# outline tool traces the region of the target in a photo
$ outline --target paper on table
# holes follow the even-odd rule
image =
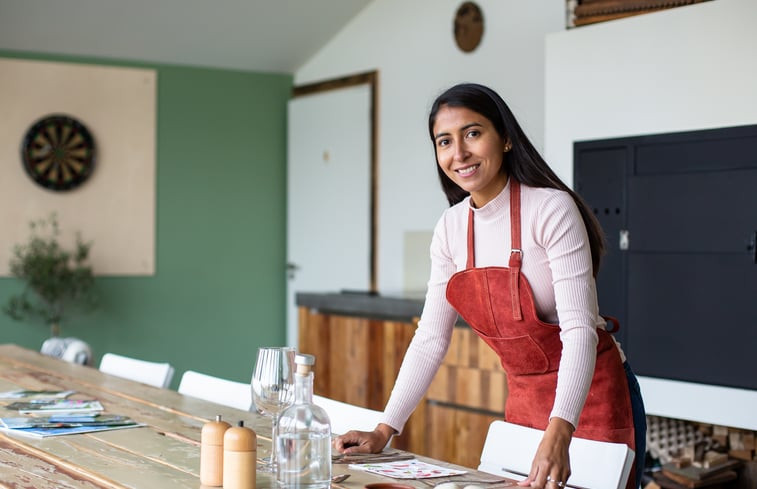
[[[350,464],[349,468],[357,470],[361,470],[392,478],[401,479],[416,479],[440,477],[455,475],[465,474],[467,471],[447,468],[416,460],[389,462],[384,463]]]

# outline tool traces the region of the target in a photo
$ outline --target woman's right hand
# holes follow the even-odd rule
[[[381,423],[371,432],[359,431],[353,430],[337,437],[334,442],[334,448],[340,453],[350,454],[353,453],[380,453],[389,441],[392,435],[396,433],[394,429],[388,425]]]

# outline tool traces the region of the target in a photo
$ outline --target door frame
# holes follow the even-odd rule
[[[332,90],[341,89],[364,84],[369,85],[370,97],[370,118],[369,122],[370,130],[370,164],[369,173],[370,177],[369,198],[369,294],[377,294],[377,277],[378,271],[377,246],[378,234],[377,230],[378,214],[378,84],[378,70],[366,72],[294,86],[292,90],[292,98],[304,96]]]

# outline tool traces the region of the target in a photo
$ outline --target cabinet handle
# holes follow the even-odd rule
[[[630,234],[628,230],[622,229],[624,230],[620,230],[619,235],[619,249],[624,251],[629,249],[630,243]]]

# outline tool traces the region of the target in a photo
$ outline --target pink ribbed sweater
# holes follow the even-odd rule
[[[586,230],[577,207],[569,194],[559,190],[521,186],[521,200],[523,265],[522,270],[533,291],[538,315],[542,321],[559,324],[563,348],[558,374],[556,396],[550,417],[561,417],[576,426],[590,386],[596,358],[597,327],[605,328],[605,321],[599,316],[595,283],[592,273],[591,255]],[[446,210],[436,225],[430,249],[431,271],[424,308],[415,334],[406,355],[381,421],[400,431],[426,391],[447,351],[457,314],[445,298],[447,282],[453,274],[465,268],[467,255],[467,221],[471,198],[467,198],[460,203]],[[477,267],[507,266],[510,248],[509,183],[499,195],[480,209],[474,209],[475,259]]]

